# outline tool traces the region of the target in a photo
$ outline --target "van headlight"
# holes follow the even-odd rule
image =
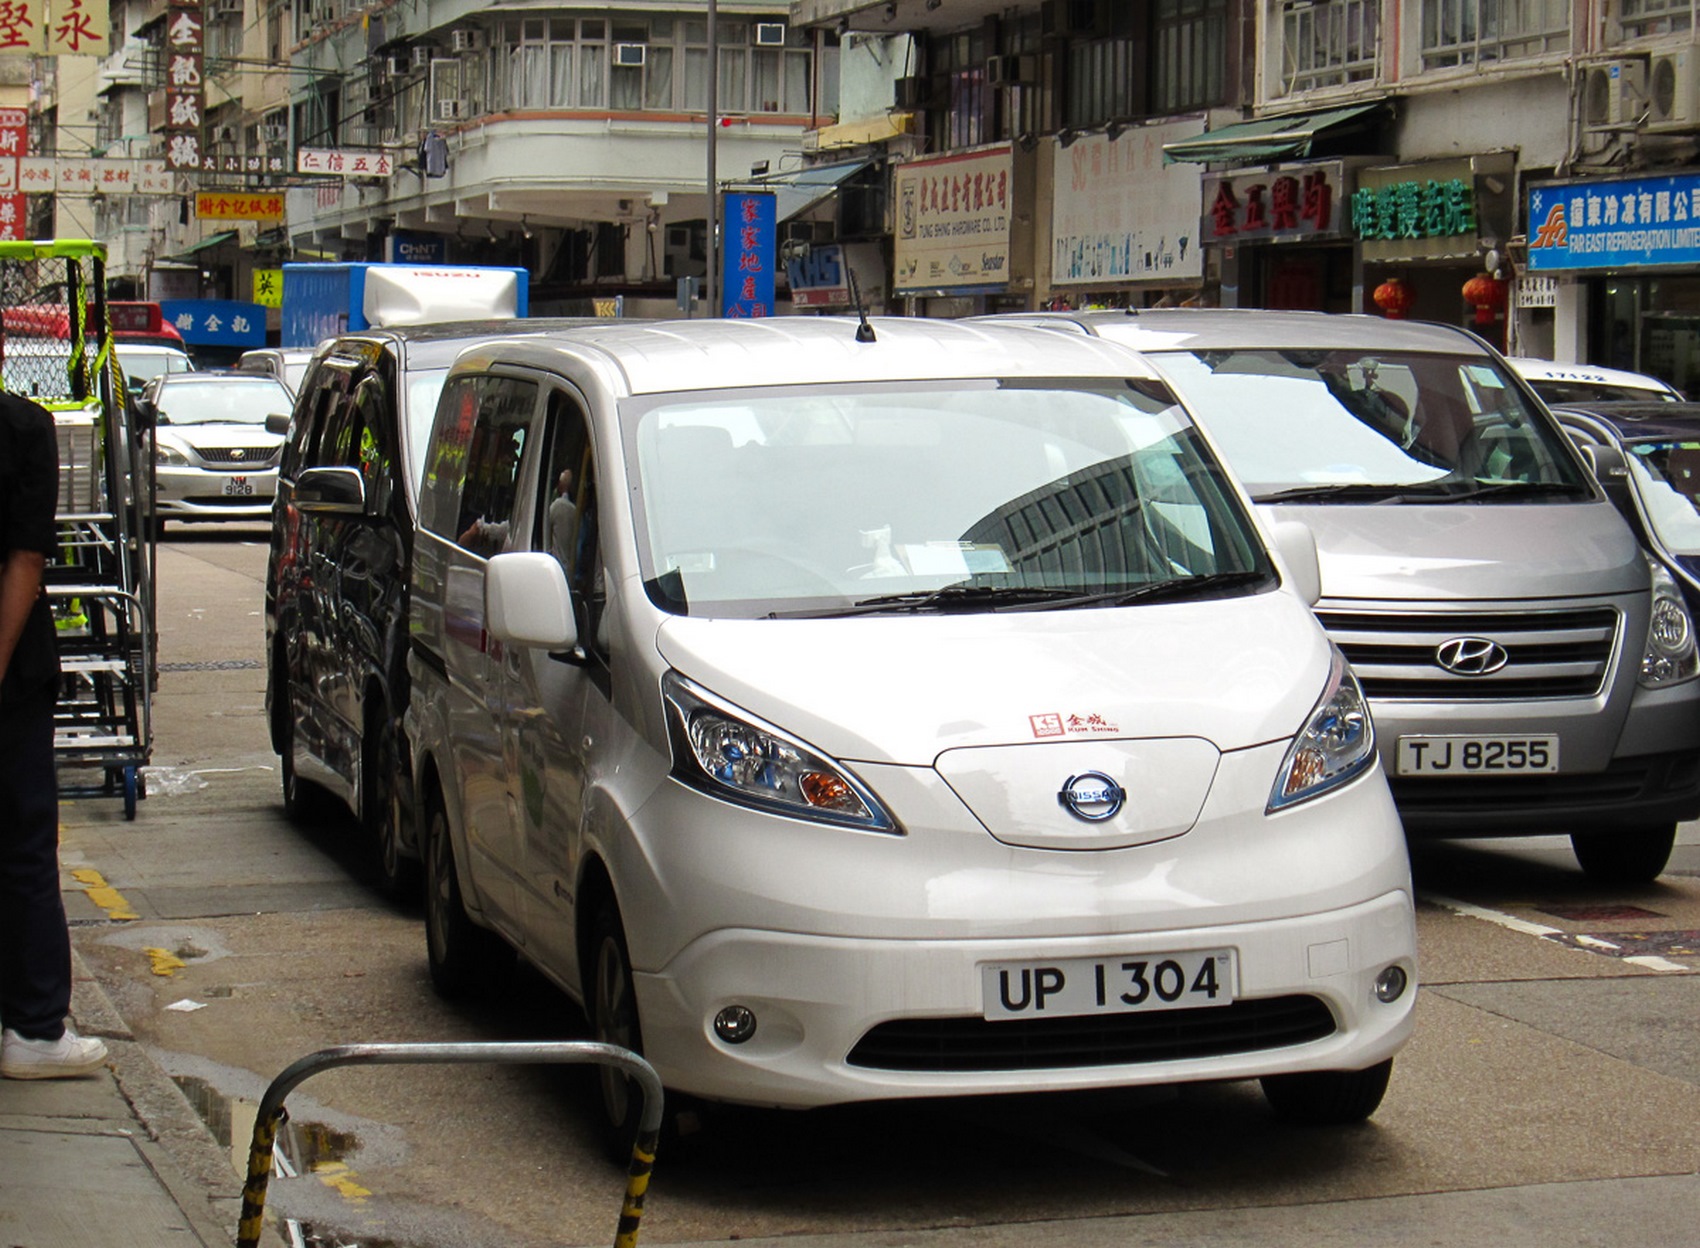
[[[1376,756],[1371,712],[1360,686],[1341,653],[1335,648],[1327,683],[1321,698],[1284,757],[1266,809],[1266,814],[1307,801],[1346,783],[1368,767]]]
[[[155,446],[155,464],[178,466],[189,466],[192,462],[186,452],[172,443],[164,440],[157,440]]]
[[[663,675],[662,692],[668,709],[675,778],[714,797],[777,814],[883,832],[899,832],[895,822],[868,789],[840,767],[795,738],[734,708],[673,671]]]
[[[1692,620],[1678,584],[1662,564],[1648,558],[1652,581],[1652,595],[1649,628],[1639,676],[1639,685],[1649,688],[1664,687],[1692,678],[1700,671],[1700,659],[1697,654]]]

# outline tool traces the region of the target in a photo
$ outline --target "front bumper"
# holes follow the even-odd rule
[[[662,972],[637,976],[636,987],[648,1056],[668,1086],[721,1100],[793,1108],[848,1101],[1098,1088],[1208,1080],[1231,1080],[1302,1071],[1360,1069],[1391,1057],[1409,1037],[1416,996],[1412,897],[1398,891],[1340,911],[1266,922],[1163,932],[1039,941],[1001,940],[887,941],[825,938],[741,929],[718,932],[695,943]],[[1062,1020],[982,1021],[980,965],[1075,957],[1130,956],[1233,948],[1239,973],[1234,1006]],[[717,1011],[734,1003],[750,1009],[758,1020],[754,1036],[739,1046],[716,1039],[710,1022]],[[1396,963],[1411,977],[1411,986],[1391,1004],[1376,1001],[1372,984],[1380,971]]]
[[[155,512],[161,518],[181,520],[269,520],[276,491],[278,473],[276,467],[237,472],[188,467],[159,465],[156,470],[155,493]],[[248,493],[226,493],[239,480]]]

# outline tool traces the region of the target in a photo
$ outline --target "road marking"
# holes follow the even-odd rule
[[[1620,956],[1621,961],[1655,971],[1687,973],[1690,967],[1655,955],[1621,956],[1622,946],[1597,937],[1571,934],[1559,929],[1463,901],[1433,894],[1419,894],[1421,899],[1467,917],[1476,918],[1519,933],[1546,939],[1584,951],[1596,951],[1613,956]]]
[[[71,873],[74,879],[85,886],[84,890],[91,902],[106,912],[109,919],[117,921],[135,920],[140,917],[118,891],[107,884],[102,875],[92,868],[76,868]]]
[[[162,977],[171,977],[177,970],[185,968],[187,963],[166,949],[155,947],[149,947],[142,950],[150,960],[152,974]]]

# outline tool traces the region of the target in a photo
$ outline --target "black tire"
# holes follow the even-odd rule
[[[1668,863],[1675,842],[1676,824],[1635,826],[1610,831],[1571,834],[1573,852],[1584,873],[1592,880],[1605,884],[1624,885],[1647,884],[1657,879]]]
[[[1382,1102],[1394,1062],[1389,1060],[1360,1071],[1326,1071],[1267,1076],[1260,1080],[1264,1095],[1278,1118],[1290,1123],[1317,1126],[1335,1126],[1359,1123],[1373,1115]]]
[[[589,955],[586,1012],[594,1040],[619,1046],[642,1055],[642,1039],[628,948],[617,905],[609,898],[601,903],[593,921]],[[629,1161],[641,1114],[642,1091],[636,1083],[612,1066],[597,1066],[597,1086],[602,1114],[604,1145],[611,1161],[621,1165]]]
[[[371,840],[382,885],[391,897],[407,903],[418,899],[423,885],[422,863],[407,854],[403,845],[404,822],[407,818],[400,752],[393,719],[384,703],[378,699],[375,711],[369,715],[363,756],[362,801],[362,823]]]
[[[425,837],[425,923],[429,969],[434,988],[440,996],[451,999],[466,995],[490,975],[501,954],[501,939],[473,922],[465,910],[454,859],[446,812],[439,796],[429,803]]]
[[[283,804],[286,817],[298,824],[317,822],[325,815],[325,796],[321,790],[298,776],[293,759],[294,735],[293,701],[288,678],[279,673],[274,676],[273,707],[273,738],[279,753]]]

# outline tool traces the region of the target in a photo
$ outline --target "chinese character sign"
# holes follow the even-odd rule
[[[282,268],[255,268],[252,273],[253,283],[253,302],[265,308],[282,308]]]
[[[168,9],[165,33],[165,114],[166,155],[168,166],[175,171],[198,171],[202,166],[205,101],[204,65],[205,33],[202,5],[196,0],[173,0]]]
[[[265,345],[266,310],[257,303],[223,300],[161,300],[162,314],[179,332],[187,344],[239,347],[259,347]]]
[[[47,49],[47,17],[45,0],[0,0],[0,54],[44,54]]]
[[[321,174],[348,178],[359,177],[389,177],[395,169],[393,156],[381,150],[352,148],[336,149],[300,148],[297,152],[296,172],[306,174]]]
[[[1528,269],[1534,271],[1696,263],[1700,258],[1700,174],[1687,173],[1658,177],[1619,179],[1596,179],[1566,184],[1545,184],[1531,188],[1528,203]]]
[[[110,51],[110,19],[107,0],[47,0],[44,36],[45,52],[50,55],[83,55],[106,56]]]
[[[1012,182],[1012,152],[1007,144],[937,158],[904,162],[895,174],[898,219],[895,246],[895,289],[898,294],[946,288],[957,292],[1001,290],[1008,286]]]
[[[196,196],[196,216],[201,219],[270,221],[281,220],[284,215],[284,195],[280,192],[199,192]]]
[[[27,187],[21,179],[23,159],[28,151],[27,111],[21,109],[0,109],[0,169],[5,171],[10,183],[0,189],[0,240],[16,241],[28,236]]]
[[[729,194],[724,197],[722,315],[729,318],[770,316],[774,314],[776,238],[776,197],[771,193]]]
[[[1278,238],[1295,238],[1336,234],[1341,226],[1341,197],[1338,192],[1344,173],[1338,162],[1322,162],[1302,167],[1280,168],[1249,174],[1227,174],[1205,178],[1203,188],[1202,238],[1207,242],[1222,244]]]

